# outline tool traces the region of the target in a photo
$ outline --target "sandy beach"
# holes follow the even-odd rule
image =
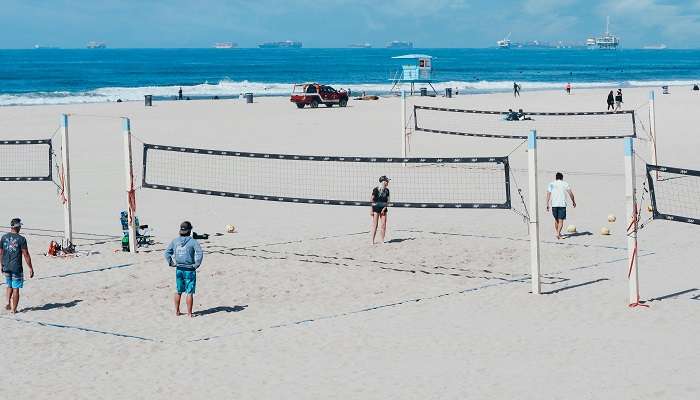
[[[69,114],[73,222],[78,249],[92,254],[69,260],[44,257],[49,241],[62,237],[63,215],[53,183],[1,183],[0,225],[21,216],[37,274],[23,288],[19,314],[0,313],[0,325],[6,345],[0,366],[6,375],[0,397],[10,399],[167,399],[171,398],[304,399],[692,399],[700,397],[697,314],[700,307],[698,226],[654,220],[639,232],[639,272],[641,297],[650,308],[627,308],[627,261],[623,141],[540,141],[539,170],[543,295],[529,294],[529,235],[522,217],[510,210],[391,209],[387,244],[369,245],[369,217],[366,208],[294,204],[224,198],[145,189],[137,190],[137,216],[154,229],[156,244],[134,254],[120,252],[119,212],[126,207],[120,116],[130,117],[137,160],[141,142],[222,150],[319,155],[366,156],[400,156],[400,99],[386,96],[376,101],[351,101],[347,108],[296,109],[286,97],[267,97],[250,104],[237,100],[157,101],[149,108],[138,102],[0,107],[0,139],[49,138],[58,130],[60,114]],[[659,164],[700,170],[697,113],[700,95],[684,87],[673,87],[669,96],[655,88]],[[577,90],[570,97],[562,91],[526,91],[517,99],[510,93],[408,99],[410,104],[498,110],[523,108],[527,111],[604,111],[608,89]],[[509,156],[513,175],[513,208],[523,210],[517,187],[527,201],[527,152],[521,140],[488,139],[413,132],[409,156]],[[211,239],[202,242],[206,258],[199,272],[194,319],[173,316],[174,272],[163,261],[163,251],[185,218]],[[554,238],[551,216],[544,208],[545,187],[560,170],[575,192],[579,207],[570,210],[568,222],[577,226],[579,235],[558,241]],[[625,109],[635,109],[648,122],[648,88],[625,89]],[[645,127],[638,127],[637,188],[641,190],[650,153]],[[236,225],[238,233],[224,234],[226,224]],[[599,235],[600,227],[610,227],[611,236]],[[606,221],[609,214],[617,215],[616,223]]]

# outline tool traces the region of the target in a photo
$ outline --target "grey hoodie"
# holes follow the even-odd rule
[[[189,236],[181,236],[176,238],[170,243],[165,252],[165,259],[169,266],[176,267],[177,269],[192,270],[196,270],[201,264],[203,260],[203,252],[200,246],[196,240]]]

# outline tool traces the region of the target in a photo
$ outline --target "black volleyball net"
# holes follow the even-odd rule
[[[143,155],[143,187],[148,188],[216,196],[297,203],[360,206],[369,206],[372,189],[379,184],[378,177],[385,175],[391,179],[389,206],[417,208],[511,208],[508,157],[412,158],[315,156],[239,152],[144,144]]]
[[[647,178],[653,210],[652,209],[653,218],[695,224],[700,224],[700,171],[680,168],[646,164]]]
[[[52,168],[51,164],[52,148],[52,139],[41,139],[39,140],[0,140],[0,181],[52,181]]]
[[[518,139],[526,139],[529,132],[536,129],[539,140],[571,140],[616,139],[628,137],[636,137],[636,117],[634,111],[607,112],[531,112],[524,110],[521,114],[519,110],[505,111],[489,111],[433,107],[414,105],[414,130],[424,132],[465,136]]]

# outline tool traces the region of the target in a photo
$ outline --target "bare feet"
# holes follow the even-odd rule
[[[188,313],[188,315],[187,313],[188,317],[193,318],[194,317],[192,313]]]
[[[11,306],[9,303],[5,306],[5,310],[11,310]]]
[[[175,314],[177,316],[181,316],[182,314],[178,309]]]

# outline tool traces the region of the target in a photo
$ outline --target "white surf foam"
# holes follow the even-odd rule
[[[63,91],[14,94],[0,94],[0,105],[27,105],[87,103],[117,101],[141,101],[145,95],[152,95],[158,98],[175,98],[181,86],[145,86],[143,87],[106,87],[84,92],[69,92]],[[195,98],[220,96],[225,97],[238,96],[243,93],[251,92],[256,96],[288,96],[291,92],[293,83],[271,83],[225,80],[216,83],[205,83],[182,87],[183,95]],[[449,81],[432,83],[438,92],[443,92],[445,88],[452,88],[466,94],[473,93],[505,92],[512,90],[513,81]],[[686,80],[649,81],[601,82],[572,82],[575,88],[638,87],[656,87],[664,85],[675,86],[694,85],[697,81]],[[364,92],[368,94],[385,94],[391,91],[392,83],[381,83],[352,84],[344,83],[330,83],[337,88],[351,89],[353,96]],[[519,82],[525,90],[556,90],[563,89],[567,82]],[[426,84],[418,84],[417,89]]]

